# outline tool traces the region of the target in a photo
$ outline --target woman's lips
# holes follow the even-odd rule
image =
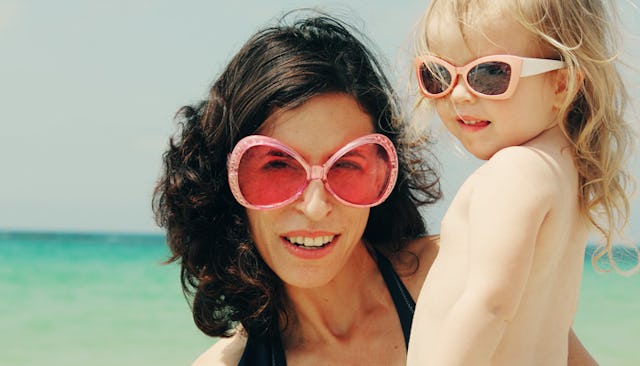
[[[295,256],[304,259],[318,259],[330,253],[341,235],[330,232],[323,232],[295,231],[293,232],[288,232],[281,236],[283,242],[288,251]]]
[[[308,248],[318,248],[330,244],[334,239],[335,235],[324,235],[312,237],[312,236],[301,236],[295,235],[297,236],[285,236],[284,238],[292,244],[303,247]]]

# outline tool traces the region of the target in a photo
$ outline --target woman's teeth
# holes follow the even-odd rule
[[[321,247],[330,243],[334,239],[335,235],[326,235],[328,236],[308,237],[299,236],[289,237],[285,238],[291,243],[298,246],[311,247]]]

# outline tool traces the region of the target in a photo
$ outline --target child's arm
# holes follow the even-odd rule
[[[540,228],[550,208],[556,184],[547,163],[531,149],[516,147],[503,150],[498,153],[474,174],[473,189],[469,200],[468,233],[469,264],[465,287],[461,296],[450,310],[444,323],[442,341],[434,356],[438,360],[431,365],[487,365],[500,340],[507,324],[515,314],[528,279],[533,260],[536,240]]]

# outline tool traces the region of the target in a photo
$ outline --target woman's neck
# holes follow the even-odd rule
[[[393,310],[393,305],[375,260],[369,252],[365,245],[359,245],[353,251],[348,262],[332,281],[319,288],[305,289],[286,286],[289,306],[288,325],[282,335],[285,348],[294,347],[303,343],[307,345],[317,342],[329,343],[349,338],[351,334],[365,318],[383,309]]]

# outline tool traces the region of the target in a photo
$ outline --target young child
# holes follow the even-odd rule
[[[626,224],[629,210],[628,188],[632,180],[624,165],[629,151],[631,131],[622,114],[627,95],[613,63],[617,55],[610,11],[601,0],[433,0],[425,15],[421,54],[415,61],[421,93],[432,102],[445,127],[475,156],[487,161],[464,182],[442,221],[439,253],[420,294],[413,323],[408,356],[408,365],[450,366],[455,365],[567,365],[567,338],[576,308],[587,239],[593,227],[603,235],[609,251],[614,234]]]

